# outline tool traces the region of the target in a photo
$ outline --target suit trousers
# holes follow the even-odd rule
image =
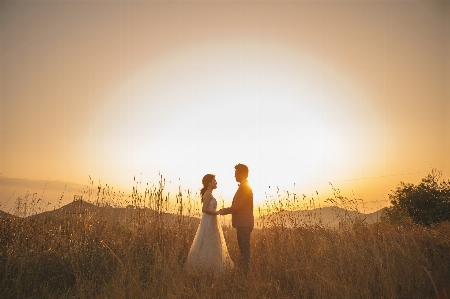
[[[244,273],[247,274],[249,273],[250,263],[250,238],[253,227],[236,227],[237,237],[238,244],[242,259],[242,265]]]

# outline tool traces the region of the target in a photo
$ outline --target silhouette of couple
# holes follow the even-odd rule
[[[244,274],[248,275],[250,266],[250,237],[254,226],[253,207],[253,192],[247,180],[249,170],[247,166],[243,164],[237,164],[235,167],[235,177],[239,185],[238,189],[235,194],[231,206],[217,211],[217,202],[212,193],[218,186],[214,174],[206,174],[202,180],[203,187],[201,190],[202,204],[202,217],[193,242],[190,249],[185,265],[186,269],[190,271],[201,271],[222,272],[233,268],[234,264],[229,255],[226,243],[224,239],[223,232],[217,216],[231,214],[232,216],[232,226],[236,229],[238,245],[241,255],[241,268]]]

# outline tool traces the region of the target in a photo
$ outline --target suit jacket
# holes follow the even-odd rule
[[[231,207],[223,209],[224,214],[232,214],[232,226],[236,228],[237,227],[254,227],[253,204],[253,193],[251,188],[247,180],[240,183],[239,187],[234,196]]]

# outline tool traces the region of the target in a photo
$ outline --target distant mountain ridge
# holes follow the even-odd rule
[[[149,208],[140,208],[130,205],[126,207],[99,206],[89,202],[81,200],[77,200],[52,211],[47,211],[42,213],[29,216],[26,218],[35,219],[67,219],[71,220],[76,218],[83,219],[94,217],[94,216],[103,221],[123,222],[144,221],[154,221],[158,219],[170,225],[174,224],[181,220],[199,222],[198,218],[190,216],[180,216],[176,214],[156,211]]]
[[[49,219],[77,219],[89,218],[94,216],[99,217],[104,221],[127,222],[145,220],[150,221],[154,220],[158,217],[162,217],[165,222],[174,224],[182,218],[185,220],[201,221],[198,217],[188,216],[180,216],[176,214],[164,212],[160,213],[154,210],[147,208],[137,208],[133,206],[122,207],[100,206],[82,200],[78,200],[54,210],[28,216],[27,219],[38,219],[42,220]],[[275,225],[281,225],[289,227],[304,225],[322,225],[334,228],[344,224],[352,223],[357,221],[369,224],[378,222],[386,208],[367,214],[357,211],[347,210],[334,206],[307,210],[283,211],[272,213],[259,217],[255,217],[255,227],[260,228]],[[13,218],[21,218],[5,212],[0,211],[0,219]],[[227,225],[231,225],[231,221],[227,220],[221,222]]]
[[[53,210],[31,215],[24,218],[12,215],[6,212],[0,211],[0,219],[11,218],[50,221],[63,221],[70,223],[86,220],[89,220],[95,217],[95,221],[109,222],[136,223],[144,221],[149,222],[159,220],[168,225],[174,225],[182,221],[186,222],[199,223],[200,219],[196,217],[188,216],[181,216],[176,214],[156,211],[148,208],[140,208],[130,205],[126,207],[99,206],[89,202],[81,200],[77,200]]]
[[[9,219],[17,218],[17,216],[11,214],[0,210],[0,219],[4,219],[11,218]]]
[[[383,208],[377,211],[367,214],[354,210],[348,210],[335,206],[331,207],[317,208],[309,210],[299,210],[291,211],[285,210],[260,217],[255,219],[255,223],[257,227],[276,225],[282,225],[290,227],[292,226],[307,225],[321,225],[333,228],[337,228],[341,225],[349,225],[356,222],[371,224],[378,222],[387,208]]]

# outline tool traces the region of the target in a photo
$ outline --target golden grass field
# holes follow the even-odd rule
[[[369,224],[352,218],[340,231],[310,221],[298,222],[294,225],[284,225],[293,219],[279,219],[281,207],[301,207],[306,199],[283,195],[268,200],[266,215],[273,224],[255,228],[251,239],[252,261],[250,278],[245,277],[237,270],[220,276],[187,274],[182,268],[200,220],[190,216],[192,203],[200,200],[193,194],[185,194],[181,191],[176,195],[177,203],[173,214],[167,213],[167,195],[161,182],[156,186],[138,192],[139,186],[133,187],[133,195],[126,201],[134,207],[112,209],[111,204],[118,207],[121,200],[107,188],[89,186],[81,199],[55,213],[39,214],[29,217],[0,219],[0,298],[450,298],[450,222],[427,228],[407,222],[393,225],[383,222]],[[239,252],[234,229],[225,225],[224,232],[232,260],[239,261]],[[28,211],[36,211],[36,200],[26,203]],[[335,204],[349,204],[345,197],[338,195]]]

